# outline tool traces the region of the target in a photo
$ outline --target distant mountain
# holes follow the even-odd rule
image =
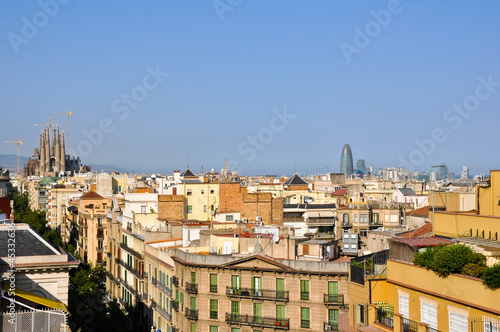
[[[17,172],[17,154],[0,154],[0,166],[3,166],[3,168],[9,169],[13,175],[13,172]],[[100,164],[90,164],[92,171],[97,171],[101,172],[102,171],[110,173],[110,172],[115,171],[121,173],[129,172],[130,173],[136,173],[132,170],[128,170],[114,165]],[[21,173],[24,166],[30,157],[20,156],[20,167]]]
[[[12,172],[17,172],[17,155],[15,154],[0,154],[0,166],[4,166],[2,167],[8,169]],[[20,169],[22,172],[22,169],[29,158],[24,156],[20,156]]]

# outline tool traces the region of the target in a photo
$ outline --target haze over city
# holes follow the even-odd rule
[[[459,3],[447,1],[432,4],[412,1],[322,2],[311,3],[295,1],[272,3],[263,1],[205,2],[151,1],[146,4],[137,2],[100,2],[60,1],[58,7],[48,8],[34,2],[2,2],[0,27],[2,68],[0,96],[2,100],[2,140],[22,139],[21,155],[28,157],[39,143],[40,125],[50,122],[51,113],[71,111],[71,150],[86,164],[112,164],[127,169],[165,173],[188,166],[196,171],[222,168],[224,158],[228,158],[234,168],[246,174],[271,173],[282,174],[339,171],[340,152],[345,142],[351,146],[354,160],[361,159],[377,167],[402,166],[421,171],[443,162],[458,175],[463,166],[469,166],[472,174],[497,169],[500,159],[494,145],[500,138],[498,129],[500,94],[500,32],[500,3],[493,1]],[[67,117],[53,114],[54,122],[66,131]],[[0,154],[16,153],[14,144],[0,144]]]

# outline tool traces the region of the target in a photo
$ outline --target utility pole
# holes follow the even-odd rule
[[[17,174],[18,180],[20,177],[20,144],[24,144],[22,143],[24,142],[18,139],[16,140],[18,141],[5,141],[5,143],[13,143],[17,144]]]

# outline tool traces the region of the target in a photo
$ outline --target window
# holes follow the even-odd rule
[[[499,328],[498,324],[493,324],[493,322],[491,321],[485,321],[483,322],[484,326],[484,332],[499,332]]]
[[[262,323],[262,303],[253,303],[253,310],[254,322],[257,323]]]
[[[355,224],[358,223],[358,214],[354,214],[354,222]]]
[[[225,216],[226,222],[232,222],[233,220],[233,215],[227,215]]]
[[[204,212],[207,212],[207,205],[204,205]]]
[[[210,326],[210,332],[218,332],[218,326]]]
[[[191,283],[196,283],[196,274],[195,272],[191,272]]]
[[[213,319],[218,319],[218,300],[212,299],[210,299],[210,318]]]
[[[435,329],[437,329],[437,307],[427,303],[422,302],[421,305],[421,322],[429,324],[429,326]]]
[[[192,195],[192,191],[193,190],[189,189],[187,191],[187,196],[191,196]]]
[[[341,302],[339,301],[338,300],[338,282],[334,281],[329,281],[328,284],[328,298],[329,302]]]
[[[197,332],[197,324],[195,323],[191,323],[190,326],[190,332]]]
[[[368,221],[368,215],[366,214],[361,214],[360,217],[360,223],[367,223]]]
[[[359,233],[361,237],[367,237],[367,230],[360,230]]]
[[[191,310],[196,310],[196,297],[190,297]]]
[[[349,215],[348,213],[344,213],[343,216],[343,225],[348,225],[349,223]]]
[[[261,288],[262,286],[261,277],[252,277],[251,284],[252,291],[252,295],[257,296],[262,296]]]
[[[276,319],[277,323],[282,324],[284,325],[285,321],[285,306],[283,305],[277,305],[276,308]]]
[[[238,275],[232,275],[231,278],[231,287],[234,293],[235,291],[237,292],[240,288],[240,276]]]
[[[231,332],[240,332],[240,328],[231,328]]]
[[[201,194],[204,194],[204,190],[201,190]]]
[[[231,301],[231,312],[232,320],[239,320],[240,308],[240,302],[235,301]]]
[[[328,323],[330,326],[332,328],[330,329],[335,331],[338,330],[338,326],[339,310],[337,309],[329,309],[328,312]]]
[[[210,292],[213,293],[217,293],[218,291],[217,278],[217,274],[210,274]]]
[[[468,332],[468,317],[451,311],[449,311],[449,331],[452,332]]]
[[[399,313],[403,315],[405,318],[409,318],[409,298],[405,296],[401,295],[399,295]]]
[[[192,213],[192,207],[193,206],[189,205],[187,207],[187,213]]]
[[[210,194],[214,194],[214,190],[210,190]]]
[[[309,300],[309,281],[307,280],[301,280],[300,283],[301,295],[301,299],[304,300]]]
[[[379,214],[377,213],[373,213],[372,218],[373,225],[374,224],[378,224],[379,222]]]
[[[305,328],[309,328],[310,326],[310,308],[301,307],[301,327]]]
[[[282,278],[277,278],[276,281],[276,297],[281,299],[285,298],[285,288],[284,279]]]
[[[146,213],[146,206],[145,205],[141,205],[141,213]]]

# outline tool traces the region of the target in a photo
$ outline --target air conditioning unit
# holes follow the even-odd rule
[[[233,295],[234,294],[234,290],[232,288],[228,288],[230,289],[227,289],[227,294],[229,295]]]
[[[248,218],[242,218],[241,221],[243,223],[248,223]]]
[[[331,331],[332,330],[332,326],[330,325],[325,324],[324,326],[324,330],[327,331]]]
[[[261,297],[262,296],[262,292],[260,291],[255,291],[255,296]]]
[[[257,223],[258,222],[262,222],[262,217],[258,216],[256,218]]]
[[[257,221],[257,227],[262,227],[263,226],[263,222],[261,221]]]

